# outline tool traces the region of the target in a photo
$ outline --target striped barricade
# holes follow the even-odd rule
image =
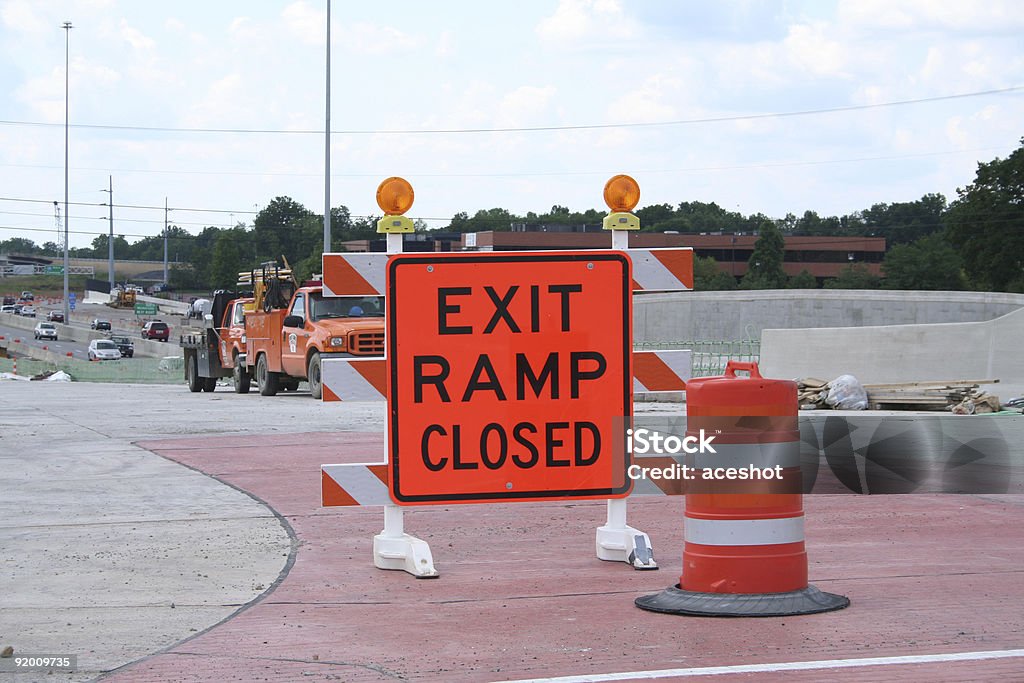
[[[694,257],[692,248],[653,248],[649,249],[631,248],[626,251],[632,262],[633,290],[648,292],[688,291],[694,288],[693,266]],[[385,295],[385,267],[389,255],[381,252],[366,253],[327,253],[323,255],[323,296],[363,295]]]
[[[323,389],[323,401],[386,401],[387,382],[385,358],[375,357],[371,358],[326,358],[321,361]],[[634,374],[633,389],[634,393],[684,391],[691,376],[691,366],[692,354],[690,350],[658,350],[654,351],[637,351],[633,352]]]

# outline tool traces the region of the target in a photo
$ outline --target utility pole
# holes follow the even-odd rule
[[[69,245],[68,240],[69,228],[68,200],[69,170],[69,41],[70,30],[73,26],[70,21],[65,21],[62,26],[66,33],[65,97],[65,157],[64,180],[64,243],[63,266],[63,306],[64,320],[66,324],[70,324],[69,272]]]
[[[165,286],[167,285],[169,280],[168,275],[168,234],[169,230],[168,217],[168,210],[167,198],[165,195],[165,218],[164,241],[163,277],[163,282]]]
[[[327,0],[326,39],[326,111],[325,134],[325,195],[323,253],[331,252],[331,217],[330,184],[331,155],[330,144],[331,74],[331,1]]]
[[[115,287],[114,266],[114,243],[113,220],[112,182],[112,176],[109,176],[109,190],[100,190],[108,193],[109,219],[108,256],[108,275],[109,285],[112,291]]]

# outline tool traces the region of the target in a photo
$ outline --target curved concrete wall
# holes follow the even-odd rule
[[[634,340],[642,342],[658,342],[684,340],[757,340],[764,329],[853,327],[942,323],[975,322],[994,319],[1024,307],[1024,295],[1003,293],[852,290],[764,290],[735,292],[685,292],[636,295],[634,299]]]
[[[999,379],[998,394],[1004,399],[1020,395],[1024,385],[1024,310],[1019,310],[985,322],[811,329],[767,329],[762,332],[760,366],[763,376],[782,378],[814,377],[829,380],[843,374],[853,374],[863,383],[880,383],[962,379],[966,380]]]

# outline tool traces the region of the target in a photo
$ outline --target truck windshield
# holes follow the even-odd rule
[[[354,296],[324,297],[319,294],[314,294],[311,299],[311,312],[313,321],[331,318],[376,317],[384,318],[384,296]]]

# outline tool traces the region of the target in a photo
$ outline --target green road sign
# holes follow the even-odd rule
[[[136,315],[155,315],[157,312],[157,305],[152,303],[144,303],[138,302],[134,304],[134,311]]]
[[[44,267],[44,274],[61,274],[65,271],[62,265],[48,265]]]

